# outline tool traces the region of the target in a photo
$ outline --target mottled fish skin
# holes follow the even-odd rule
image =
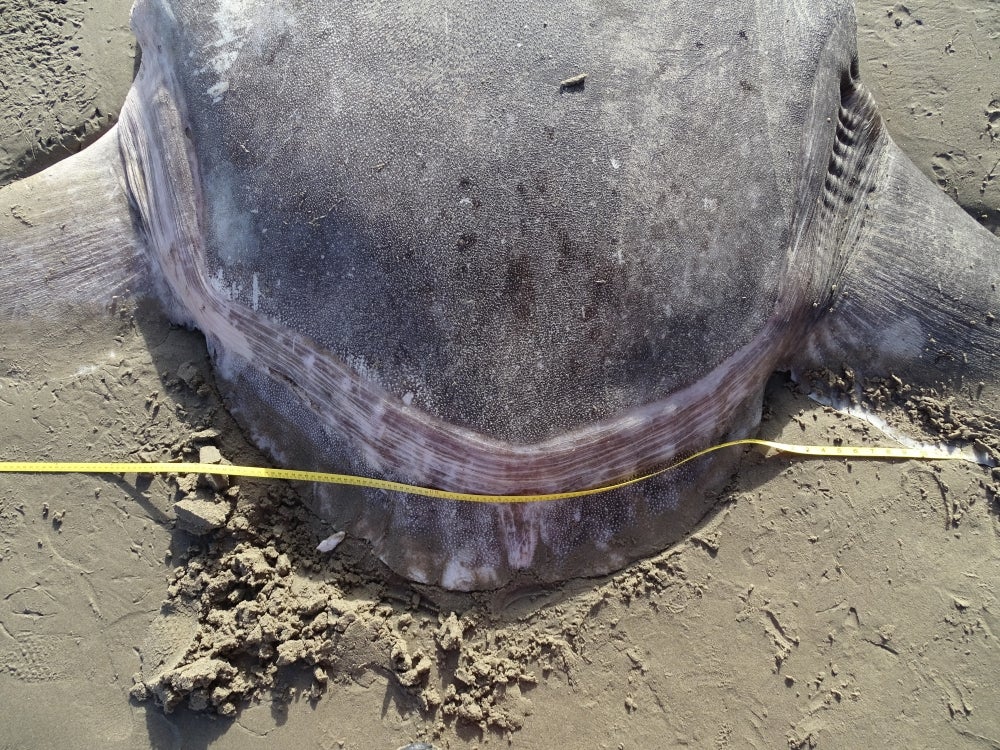
[[[99,302],[128,288],[159,299],[172,319],[204,331],[230,410],[274,460],[303,469],[349,471],[466,492],[523,494],[595,487],[654,469],[716,442],[749,435],[758,427],[764,382],[774,370],[806,365],[862,367],[873,373],[903,368],[928,384],[997,376],[998,333],[983,324],[997,303],[997,243],[922,178],[892,143],[858,74],[851,2],[595,3],[346,2],[328,6],[245,0],[140,0],[132,14],[143,63],[115,131],[85,154],[14,188],[57,206],[40,228],[0,224],[0,251],[14,273],[35,281],[26,297],[0,294],[0,313],[21,314],[41,304]],[[656,480],[597,496],[549,503],[472,505],[382,492],[312,486],[302,492],[322,518],[365,539],[393,570],[414,580],[465,590],[527,585],[607,572],[682,539],[703,519],[740,458],[736,451],[706,456]],[[962,359],[942,357],[929,340],[960,348]],[[75,241],[87,246],[78,263],[65,263]],[[104,232],[107,250],[88,239]],[[77,174],[89,190],[69,186]]]
[[[810,17],[817,27],[803,49],[765,49],[757,42],[774,19],[743,8],[722,18],[695,3],[653,9],[572,2],[551,18],[539,19],[535,6],[433,5],[449,19],[393,4],[343,4],[334,15],[243,4],[238,20],[229,4],[141,3],[134,20],[145,53],[134,104],[121,115],[122,133],[130,191],[176,316],[205,331],[235,414],[280,461],[312,468],[338,468],[463,491],[514,494],[593,487],[651,469],[721,439],[744,436],[757,426],[763,383],[801,335],[814,303],[814,278],[830,273],[846,221],[811,221],[834,135],[804,139],[804,128],[838,115],[843,78],[855,92],[843,25],[850,9],[834,5]],[[447,501],[315,488],[312,492],[320,514],[367,538],[387,564],[410,578],[466,590],[604,572],[680,538],[708,511],[736,456],[709,457],[678,474],[602,497],[538,505],[457,506]],[[762,73],[776,56],[787,58],[798,87],[778,87]],[[568,64],[588,68],[587,86],[568,92],[560,85]],[[288,114],[265,130],[246,115],[266,108]],[[845,104],[863,124],[873,122],[863,95]],[[482,48],[490,34],[522,39],[511,47]],[[286,84],[292,65],[310,72]]]

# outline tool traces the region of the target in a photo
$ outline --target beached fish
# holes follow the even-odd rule
[[[84,152],[0,192],[0,316],[74,315],[124,294],[158,298],[171,319],[204,332],[227,403],[252,438],[283,466],[361,474],[473,493],[520,494],[591,488],[643,473],[722,440],[752,435],[758,426],[764,383],[774,370],[820,365],[905,374],[909,382],[954,385],[965,379],[997,381],[999,242],[924,178],[892,142],[858,73],[853,5],[845,0],[738,2],[387,2],[301,3],[246,0],[140,0],[132,13],[142,64],[117,126]],[[311,485],[302,494],[324,519],[370,541],[376,554],[404,577],[457,589],[481,589],[607,572],[683,538],[711,507],[738,456],[715,453],[651,481],[598,496],[556,502],[472,504],[377,491]]]

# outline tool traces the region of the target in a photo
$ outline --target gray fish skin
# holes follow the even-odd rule
[[[959,389],[963,383],[996,382],[1000,368],[998,338],[1000,307],[1000,244],[995,236],[970,218],[958,205],[946,198],[886,136],[871,167],[879,190],[870,196],[859,238],[841,273],[834,278],[821,321],[810,329],[805,346],[795,359],[796,366],[851,367],[870,374],[899,373],[912,383]]]
[[[115,131],[86,153],[0,193],[7,206],[29,194],[39,222],[0,221],[0,254],[33,289],[27,300],[0,294],[4,315],[106,302],[125,288],[160,299],[171,318],[204,331],[230,407],[254,440],[282,464],[317,470],[349,471],[461,491],[523,494],[595,487],[655,468],[718,441],[752,434],[759,422],[763,383],[774,369],[821,365],[906,374],[913,381],[956,386],[963,378],[996,379],[996,241],[924,179],[892,143],[857,73],[853,8],[848,2],[475,4],[356,2],[336,5],[142,1],[132,20],[143,51],[142,67]],[[579,500],[526,504],[462,504],[380,492],[309,486],[303,492],[322,518],[367,540],[390,568],[414,580],[460,590],[521,586],[607,572],[683,538],[709,511],[739,456],[735,452],[707,457],[649,483]],[[3,273],[0,292],[16,288],[15,273]],[[82,262],[64,266],[83,247]]]

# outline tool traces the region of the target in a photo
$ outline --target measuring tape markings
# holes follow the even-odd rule
[[[80,462],[0,461],[0,473],[164,474],[177,473],[198,473],[254,478],[314,482],[379,489],[447,500],[486,503],[518,503],[563,500],[608,492],[653,478],[712,452],[740,445],[768,448],[783,453],[820,457],[945,460],[963,460],[980,463],[964,451],[922,447],[830,446],[790,444],[760,439],[748,438],[721,443],[695,453],[662,469],[623,481],[595,488],[554,493],[515,495],[466,493],[418,486],[394,481],[344,474],[240,465],[169,462]]]

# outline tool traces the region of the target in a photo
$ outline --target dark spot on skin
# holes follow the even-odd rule
[[[505,293],[512,306],[515,318],[523,321],[532,318],[535,304],[532,280],[532,273],[530,257],[526,253],[522,253],[507,262],[505,285]]]
[[[838,142],[846,146],[853,146],[855,143],[855,138],[853,134],[843,122],[838,120],[836,131],[836,138]]]
[[[749,82],[745,80],[740,80],[740,85],[743,90],[750,93],[758,93],[758,89],[754,85]]]
[[[265,58],[265,64],[269,66],[273,65],[280,51],[286,46],[288,39],[288,33],[283,33],[277,40],[275,44],[271,48]]]
[[[475,185],[474,181],[468,177],[461,177],[458,182],[459,187],[463,189],[469,189]]]
[[[748,36],[746,31],[744,30],[740,30],[739,33],[739,37],[744,40],[747,40]]]
[[[460,236],[456,243],[456,249],[463,251],[468,249],[477,242],[478,238],[477,234],[474,232],[466,232]]]
[[[567,259],[573,258],[577,255],[577,251],[573,243],[564,229],[558,232],[558,249],[561,257]]]
[[[647,362],[655,359],[655,352],[653,344],[646,335],[644,337],[634,340],[629,348],[628,357],[632,362]]]
[[[543,126],[543,130],[548,137],[550,141],[555,141],[555,128],[551,126]]]
[[[842,105],[857,89],[856,82],[857,77],[856,72],[857,72],[855,63],[852,61],[850,70],[842,72],[840,83],[840,96]]]
[[[657,222],[650,226],[649,230],[650,238],[656,240],[665,240],[670,234],[665,223],[663,222]]]
[[[519,194],[523,195],[527,192],[527,188],[525,186],[522,182],[519,182],[516,187],[516,189]]]

